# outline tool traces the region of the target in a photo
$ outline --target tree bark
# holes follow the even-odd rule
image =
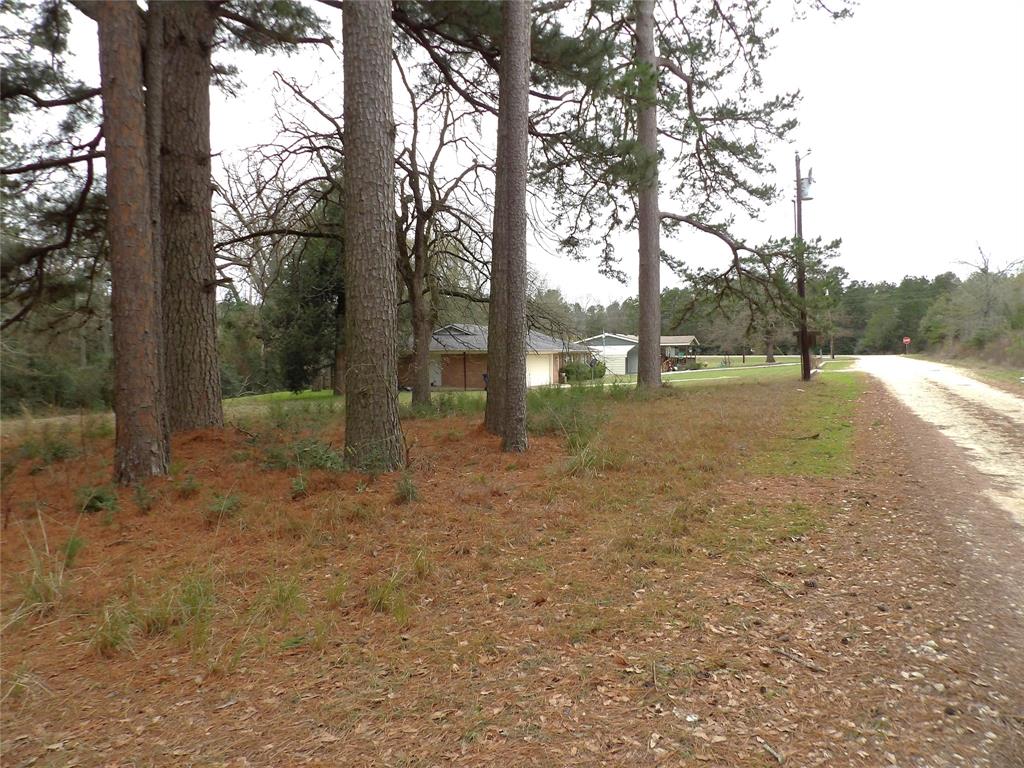
[[[165,441],[170,444],[170,424],[167,406],[166,353],[163,324],[163,279],[161,197],[161,148],[163,108],[163,3],[151,2],[148,7],[145,18],[145,48],[144,71],[146,120],[146,144],[147,148],[150,196],[149,202],[152,233],[152,251],[154,263],[154,280],[156,287],[157,314],[161,319],[157,329],[157,349],[159,382],[160,422]]]
[[[164,20],[164,74],[161,155],[161,206],[165,364],[170,429],[174,431],[224,425],[216,328],[216,273],[214,257],[211,199],[210,97],[211,53],[216,21],[211,3],[186,0],[161,2]]]
[[[109,210],[107,220],[112,281],[112,318],[114,342],[114,405],[116,420],[114,476],[117,483],[131,484],[151,476],[166,474],[170,451],[161,420],[159,353],[160,319],[151,215],[141,48],[141,29],[136,6],[131,3],[99,3],[94,6],[98,26]]]
[[[502,4],[503,36],[499,78],[499,120],[505,123],[505,151],[498,156],[497,172],[504,176],[505,199],[502,207],[505,211],[504,238],[506,277],[505,321],[506,337],[504,408],[502,427],[503,450],[522,453],[527,447],[526,409],[527,381],[526,363],[527,343],[526,293],[527,289],[527,226],[526,199],[528,164],[528,143],[531,7],[531,0],[512,0]]]
[[[775,363],[776,361],[774,354],[775,344],[775,331],[774,327],[770,326],[766,329],[765,337],[766,349],[766,363]]]
[[[636,59],[642,80],[637,101],[638,107],[638,139],[641,150],[641,164],[647,170],[639,185],[638,204],[639,258],[639,300],[638,389],[656,389],[661,385],[660,344],[660,232],[657,129],[657,60],[654,43],[654,0],[636,0]]]
[[[505,322],[507,315],[507,254],[505,245],[506,237],[506,175],[501,171],[507,143],[506,126],[502,119],[499,96],[498,136],[497,140],[494,208],[492,232],[492,254],[489,285],[487,367],[488,374],[484,423],[487,431],[496,435],[502,435],[505,410],[506,357],[507,343]]]
[[[363,0],[343,6],[344,84],[344,115],[346,150],[345,187],[345,223],[346,239],[345,270],[347,366],[346,371],[346,452],[356,466],[387,470],[401,467],[405,461],[404,441],[398,416],[397,389],[397,260],[395,237],[394,131],[391,78],[392,33],[390,3],[386,0]]]

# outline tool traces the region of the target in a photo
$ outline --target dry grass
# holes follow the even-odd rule
[[[797,713],[830,705],[821,680],[798,661],[824,655],[799,627],[823,620],[825,608],[796,603],[805,573],[822,575],[805,552],[824,528],[825,488],[798,480],[744,479],[749,462],[784,436],[785,426],[750,414],[800,412],[800,395],[789,382],[671,392],[648,398],[591,395],[544,421],[525,456],[504,456],[473,415],[409,421],[406,425],[414,462],[406,474],[377,477],[305,465],[303,495],[293,493],[294,467],[271,467],[261,458],[282,445],[340,445],[340,416],[318,416],[296,430],[294,420],[250,417],[246,431],[198,432],[175,440],[176,477],[151,484],[153,504],[145,516],[123,511],[107,527],[91,516],[80,523],[88,543],[51,613],[7,628],[3,638],[5,691],[38,679],[34,694],[13,696],[2,717],[12,764],[48,753],[92,765],[125,758],[148,764],[223,763],[244,757],[253,765],[366,765],[685,764],[697,757],[725,766],[764,766],[768,755],[755,736],[788,751],[829,743],[822,734],[834,715],[808,715],[810,724],[797,724]],[[4,610],[17,609],[16,575],[31,567],[27,510],[43,507],[53,537],[76,522],[75,489],[105,481],[109,447],[100,437],[81,460],[31,475],[17,471],[10,494],[14,522],[27,536],[4,534]],[[867,728],[867,705],[850,700],[841,714]],[[879,765],[892,740],[878,735],[878,746],[864,747]]]

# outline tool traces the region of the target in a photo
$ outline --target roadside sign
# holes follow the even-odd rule
[[[904,345],[909,345],[911,342],[911,337],[907,336],[904,336],[902,341]]]

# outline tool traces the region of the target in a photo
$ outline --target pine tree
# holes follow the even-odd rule
[[[639,330],[637,383],[639,388],[656,389],[661,383],[660,327],[661,323],[660,292],[660,229],[658,176],[657,61],[654,45],[654,0],[636,0],[636,65],[638,69],[637,124],[638,165],[643,169],[637,196],[640,325]]]
[[[163,64],[161,122],[159,138],[161,250],[163,277],[163,323],[165,371],[170,427],[174,432],[223,424],[216,324],[216,272],[213,242],[211,153],[210,146],[210,105],[211,57],[216,24],[213,4],[183,0],[166,0],[150,5],[151,12],[158,11],[162,22],[156,36],[161,45]]]
[[[102,93],[107,161],[109,209],[108,222],[113,291],[113,309],[116,440],[114,471],[117,483],[130,484],[167,471],[169,448],[163,424],[158,347],[160,317],[151,221],[145,107],[143,92],[140,23],[134,3],[97,3],[94,7],[98,26]]]
[[[527,226],[526,201],[528,165],[529,86],[530,64],[530,0],[512,0],[502,5],[503,26],[499,94],[499,133],[496,183],[504,189],[504,199],[500,208],[503,254],[494,256],[504,262],[504,333],[505,337],[503,410],[501,428],[504,451],[523,452],[527,447],[526,412],[527,378],[526,364],[527,344],[527,256],[526,252]]]
[[[347,368],[346,373],[346,452],[354,465],[389,470],[404,465],[405,451],[397,404],[397,283],[394,188],[394,144],[391,79],[392,32],[388,0],[365,0],[343,5],[344,78],[344,112],[346,156],[344,204],[347,239],[345,266]]]

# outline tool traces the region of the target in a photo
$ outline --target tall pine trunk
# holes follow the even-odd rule
[[[660,224],[658,176],[657,117],[657,60],[654,44],[654,0],[636,0],[636,62],[642,79],[638,99],[638,139],[641,150],[641,165],[646,171],[639,185],[638,205],[639,255],[639,301],[638,388],[655,389],[661,385],[660,325]]]
[[[363,0],[343,5],[344,84],[344,115],[346,154],[344,211],[346,239],[345,268],[347,366],[346,371],[346,452],[354,465],[388,470],[403,466],[405,459],[404,441],[398,416],[397,390],[397,257],[395,238],[394,132],[391,77],[392,36],[390,3],[386,0]]]
[[[174,431],[223,425],[223,416],[216,327],[216,273],[213,248],[210,113],[211,52],[216,21],[211,3],[172,0],[161,3],[164,20],[164,75],[161,153],[161,207],[165,365],[170,428]]]
[[[167,407],[166,354],[163,325],[163,282],[161,199],[161,145],[163,110],[163,3],[154,2],[149,4],[145,17],[145,47],[144,74],[146,118],[146,143],[147,147],[150,197],[149,202],[152,233],[152,248],[154,267],[154,280],[156,287],[157,314],[160,319],[157,330],[159,337],[157,341],[160,413],[161,427],[166,441],[170,441],[170,425]]]
[[[114,405],[116,420],[114,476],[117,483],[132,484],[150,476],[166,474],[169,458],[169,447],[163,427],[159,363],[160,318],[151,215],[141,46],[141,24],[134,3],[97,3],[94,7],[98,26],[109,210],[107,220],[112,282],[112,318],[114,342]]]
[[[769,325],[766,329],[765,337],[766,349],[766,363],[775,363],[776,361],[774,354],[775,344],[775,330],[774,325]]]
[[[503,450],[521,452],[527,449],[526,410],[527,380],[526,362],[527,342],[526,296],[527,290],[527,229],[526,196],[528,165],[528,142],[531,11],[531,0],[513,0],[502,5],[503,33],[499,94],[499,120],[504,122],[505,145],[498,158],[497,173],[503,176],[505,219],[503,229],[506,276],[506,340],[503,434]]]
[[[487,386],[484,423],[487,431],[497,435],[503,434],[505,408],[507,337],[506,331],[507,301],[506,204],[506,175],[501,171],[507,143],[506,129],[499,106],[494,208],[492,231],[492,252],[489,285],[487,357]]]

